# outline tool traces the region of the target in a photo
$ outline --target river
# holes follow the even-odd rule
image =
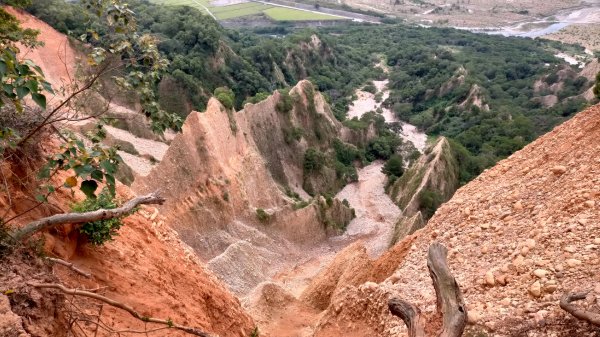
[[[527,21],[516,23],[512,25],[499,28],[481,27],[474,28],[472,27],[453,27],[458,29],[469,30],[473,32],[507,36],[513,36],[535,38],[540,37],[554,33],[564,28],[574,24],[591,24],[600,23],[600,7],[589,7],[570,11],[564,11],[553,16],[540,20]]]

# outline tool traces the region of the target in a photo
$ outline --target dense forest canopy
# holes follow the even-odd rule
[[[403,120],[408,121],[432,135],[443,135],[453,140],[457,154],[463,161],[462,181],[467,181],[487,167],[512,153],[584,107],[588,103],[579,96],[593,84],[553,55],[562,45],[549,41],[478,34],[452,29],[414,27],[398,23],[375,25],[349,23],[326,28],[295,30],[284,29],[240,30],[224,29],[215,21],[195,9],[187,7],[161,7],[142,0],[130,0],[130,8],[138,14],[140,31],[151,33],[159,39],[159,49],[170,62],[168,73],[158,88],[161,104],[184,117],[193,109],[201,111],[216,88],[229,87],[234,93],[235,107],[240,108],[246,102],[254,102],[277,89],[293,85],[300,79],[308,78],[326,95],[337,118],[343,121],[355,90],[372,80],[388,77],[391,96],[383,103]],[[77,36],[81,35],[88,19],[78,14],[77,4],[66,4],[61,0],[36,1],[29,10],[62,32]],[[559,91],[535,90],[536,80],[550,84],[561,82]],[[552,106],[544,105],[542,97],[553,94],[558,98],[558,103]],[[382,60],[388,65],[389,75],[374,65]],[[358,127],[364,124],[355,121],[348,125]]]

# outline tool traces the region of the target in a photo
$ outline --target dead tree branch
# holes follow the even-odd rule
[[[424,325],[419,308],[403,300],[397,298],[393,298],[388,302],[389,309],[392,314],[401,318],[407,326],[409,333],[409,337],[425,337]]]
[[[573,302],[585,299],[590,291],[582,291],[584,292],[570,293],[565,293],[561,298],[559,304],[561,308],[578,319],[586,321],[596,326],[600,326],[600,313],[595,313],[584,310],[576,307]]]
[[[70,213],[58,214],[34,221],[19,229],[12,232],[11,235],[15,240],[20,241],[29,237],[39,231],[51,228],[58,225],[73,223],[82,223],[115,218],[127,215],[137,206],[145,204],[163,204],[165,200],[155,192],[144,196],[140,196],[130,200],[121,207],[112,209],[101,209],[94,211],[79,213]]]
[[[46,259],[55,263],[60,264],[69,268],[79,274],[89,278],[93,275],[92,274],[76,267],[73,263],[65,261],[61,259],[49,257],[46,257]]]
[[[458,337],[462,336],[466,325],[467,315],[467,310],[458,284],[452,274],[447,264],[447,251],[446,247],[439,243],[433,243],[428,250],[427,264],[436,294],[437,302],[436,306],[438,313],[441,313],[443,319],[442,330],[436,335],[439,337]],[[425,337],[424,327],[428,325],[424,320],[418,307],[406,301],[396,298],[391,298],[388,304],[389,309],[392,314],[399,317],[404,321],[408,328],[410,337]]]
[[[66,294],[86,297],[98,300],[112,306],[126,311],[136,318],[144,322],[156,323],[197,336],[204,337],[216,337],[200,330],[196,328],[180,325],[175,323],[170,320],[166,320],[143,316],[128,305],[98,294],[76,289],[67,288],[61,284],[52,283],[46,284],[39,284],[27,283],[31,286],[41,289],[56,289]]]

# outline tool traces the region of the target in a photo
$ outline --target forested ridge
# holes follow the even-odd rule
[[[153,34],[159,38],[159,49],[170,62],[168,73],[157,88],[162,106],[183,116],[193,110],[201,111],[216,88],[228,86],[234,92],[234,106],[240,109],[245,102],[256,102],[277,89],[293,85],[300,79],[308,78],[328,99],[337,118],[344,120],[355,89],[362,87],[371,80],[389,78],[391,95],[383,104],[394,111],[399,118],[417,126],[432,136],[443,135],[449,138],[462,165],[461,180],[465,182],[568,118],[588,104],[580,95],[594,84],[555,56],[558,48],[575,48],[539,39],[511,38],[481,34],[446,28],[424,28],[398,24],[367,25],[349,24],[317,29],[291,30],[287,29],[237,30],[224,29],[216,22],[193,8],[183,7],[161,7],[142,0],[133,0],[128,3],[138,17],[139,30]],[[29,10],[61,31],[78,38],[82,33],[88,18],[78,16],[77,4],[66,4],[61,0],[36,2]],[[557,96],[558,103],[551,106],[545,105],[542,98],[551,94]],[[374,65],[383,59],[390,71],[386,74]],[[352,127],[363,127],[369,124],[356,121],[347,124]],[[536,81],[548,84],[543,89],[534,90]],[[546,87],[558,82],[560,89],[551,92]]]

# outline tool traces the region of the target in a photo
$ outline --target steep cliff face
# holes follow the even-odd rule
[[[395,201],[402,211],[402,215],[395,227],[394,242],[424,226],[428,218],[432,216],[437,206],[449,199],[458,187],[458,165],[446,138],[440,137],[435,144],[430,147],[406,172],[389,187],[388,192],[391,198]]]
[[[304,152],[309,148],[319,149],[325,153],[342,128],[341,124],[335,120],[322,96],[306,81],[302,81],[288,93],[275,92],[272,96],[257,104],[248,104],[239,112],[227,110],[215,99],[210,99],[206,113],[190,113],[183,127],[183,132],[175,137],[160,164],[145,177],[135,181],[133,189],[140,193],[145,193],[159,188],[169,199],[162,209],[172,226],[178,231],[185,242],[192,246],[200,257],[209,262],[209,266],[237,295],[242,296],[283,266],[285,260],[299,254],[298,246],[321,242],[331,233],[337,233],[347,225],[354,215],[350,208],[335,199],[315,198],[307,202],[291,198],[296,193],[301,197],[309,197],[303,188],[307,180],[318,181],[319,188],[332,189],[340,182],[334,171],[330,179],[306,175],[303,168]]]
[[[401,321],[390,315],[384,306],[390,296],[401,297],[419,306],[427,316],[434,313],[436,297],[430,280],[426,265],[427,247],[436,240],[449,248],[449,265],[463,291],[469,314],[469,333],[475,335],[514,336],[593,336],[595,329],[574,319],[558,307],[558,300],[564,292],[592,289],[583,305],[592,310],[600,295],[597,250],[600,245],[600,164],[600,143],[597,136],[600,131],[600,106],[593,106],[495,166],[456,192],[450,201],[441,206],[425,227],[400,242],[375,262],[380,271],[379,280],[358,286],[350,287],[332,299],[317,328],[317,336],[327,336],[332,330],[342,331],[351,324],[367,330],[363,335],[392,336],[404,335],[406,329]],[[395,251],[402,246],[406,257],[398,261]]]

